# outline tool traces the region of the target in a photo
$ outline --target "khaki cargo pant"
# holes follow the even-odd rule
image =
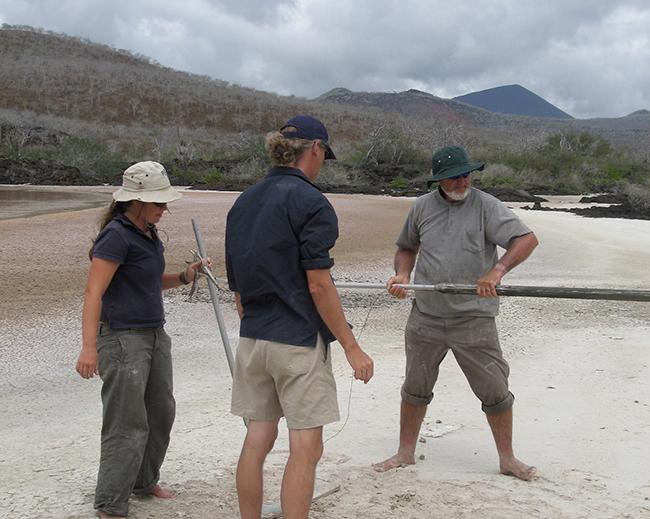
[[[406,327],[405,336],[406,360],[406,374],[401,393],[404,401],[417,406],[429,405],[433,397],[433,389],[438,377],[440,365],[449,350],[453,353],[472,390],[482,403],[482,410],[487,414],[496,414],[513,406],[514,398],[508,387],[509,366],[503,357],[499,342],[494,317],[471,317],[441,318],[422,313],[414,302]]]
[[[160,468],[165,456],[175,415],[175,401],[173,395],[171,340],[163,328],[149,329],[112,330],[101,324],[97,339],[99,374],[103,382],[102,390],[103,416],[100,462],[95,497],[95,509],[114,515],[126,516],[128,512],[128,501],[131,494],[149,494],[158,481]]]

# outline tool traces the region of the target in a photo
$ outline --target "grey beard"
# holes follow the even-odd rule
[[[454,201],[461,201],[465,199],[469,194],[470,191],[468,187],[461,196],[460,195],[454,192],[449,192],[445,190],[445,189],[441,187],[441,189],[448,198]]]

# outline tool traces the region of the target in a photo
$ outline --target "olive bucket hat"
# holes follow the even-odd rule
[[[180,199],[182,195],[171,186],[166,170],[160,163],[152,161],[145,161],[136,163],[125,170],[123,176],[123,183],[122,187],[112,194],[115,201],[122,202],[137,200],[144,202],[165,203]]]
[[[437,151],[433,154],[432,161],[432,178],[427,183],[429,188],[434,182],[465,174],[477,170],[483,170],[485,165],[483,162],[470,163],[467,153],[462,147],[454,146],[448,146]]]

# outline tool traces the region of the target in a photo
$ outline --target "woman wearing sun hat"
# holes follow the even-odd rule
[[[163,327],[165,320],[161,291],[192,282],[202,262],[196,261],[179,273],[165,273],[164,247],[155,229],[169,203],[182,197],[171,185],[164,167],[155,161],[137,162],[123,173],[123,186],[114,193],[112,202],[100,221],[100,230],[90,251],[91,264],[85,292],[82,323],[82,349],[76,365],[77,372],[84,378],[90,378],[98,373],[102,380],[103,421],[101,435],[101,456],[95,498],[95,508],[99,517],[127,517],[130,493],[170,498],[174,494],[158,486],[159,470],[164,459],[175,414],[172,377],[171,341]]]

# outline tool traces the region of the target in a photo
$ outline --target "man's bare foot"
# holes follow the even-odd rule
[[[96,516],[102,519],[107,519],[119,517],[125,517],[123,516],[114,515],[101,511],[97,510],[99,511],[96,511]]]
[[[151,495],[163,499],[174,499],[176,496],[176,494],[170,490],[165,489],[161,487],[161,486],[157,484],[153,488],[151,492]]]
[[[500,465],[500,472],[505,475],[513,476],[525,481],[529,481],[535,478],[538,470],[533,466],[529,466],[520,461],[517,458],[513,457],[512,458],[501,460]]]
[[[372,466],[375,471],[380,472],[385,472],[389,470],[415,464],[415,460],[414,455],[406,455],[398,453],[397,454],[381,462],[377,463]]]

